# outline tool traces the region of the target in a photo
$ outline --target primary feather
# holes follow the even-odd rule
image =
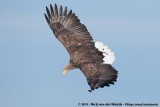
[[[57,6],[55,3],[54,10],[53,9],[52,5],[50,5],[50,11],[46,6],[47,16],[45,13],[45,17],[48,24],[52,30],[55,36],[64,46],[67,50],[70,55],[70,63],[68,64],[72,65],[69,70],[74,68],[78,68],[83,72],[87,79],[89,86],[90,84],[91,90],[89,91],[91,91],[100,87],[109,86],[109,84],[113,84],[113,82],[115,82],[117,78],[117,72],[111,65],[107,64],[103,64],[105,56],[102,51],[100,51],[96,48],[92,38],[85,25],[81,24],[80,21],[76,15],[70,10],[71,11],[67,12],[67,7],[65,7],[64,12],[62,6],[60,6],[59,11]]]

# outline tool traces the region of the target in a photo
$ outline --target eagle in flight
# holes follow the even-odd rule
[[[70,70],[78,68],[81,70],[86,77],[88,83],[91,89],[87,91],[91,92],[93,89],[102,88],[105,86],[110,86],[110,84],[114,84],[114,82],[116,82],[118,72],[110,65],[114,62],[115,58],[114,54],[108,47],[103,45],[103,43],[98,41],[95,44],[92,38],[85,25],[80,23],[80,21],[76,15],[71,10],[67,13],[67,7],[63,10],[62,6],[60,6],[59,11],[57,6],[55,3],[54,10],[51,4],[50,5],[50,11],[46,6],[47,15],[44,13],[46,20],[48,24],[52,30],[55,36],[64,46],[67,50],[70,56],[70,59],[69,64],[64,67],[63,71],[63,75],[64,75]]]

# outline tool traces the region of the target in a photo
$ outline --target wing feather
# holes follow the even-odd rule
[[[63,16],[65,16],[67,15],[67,8],[66,6],[63,14]]]
[[[55,5],[55,9],[54,7],[55,12],[55,16],[57,19],[58,15],[58,8],[56,4]]]
[[[49,18],[50,20],[51,18],[51,17],[48,7],[46,7],[47,14]]]
[[[50,4],[51,16],[53,19],[54,17],[54,11],[52,5]]]
[[[63,12],[63,6],[60,6],[59,10],[59,14],[58,12],[58,8],[56,4],[55,3],[54,9],[54,11],[52,6],[50,3],[50,11],[46,6],[47,16],[45,13],[45,16],[46,20],[50,27],[53,31],[55,35],[61,42],[66,48],[71,55],[71,53],[70,49],[73,47],[79,47],[84,44],[82,43],[84,42],[88,42],[88,44],[94,44],[93,40],[85,25],[80,23],[80,21],[76,15],[71,11],[73,10],[69,10],[68,14],[67,12],[67,8],[66,6]],[[65,35],[67,36],[64,36]]]
[[[50,22],[46,14],[44,13],[47,23],[50,24]]]
[[[95,89],[99,88],[103,88],[105,86],[110,86],[110,84],[114,84],[114,81],[115,83],[118,75],[116,74],[118,74],[117,70],[115,70],[112,66],[107,64],[103,64],[89,63],[90,64],[85,64],[85,65],[81,67],[82,72],[83,72],[87,79],[88,83],[90,86],[91,90],[89,90],[90,92]]]
[[[59,11],[59,16],[62,16],[63,12],[63,9],[61,5]]]

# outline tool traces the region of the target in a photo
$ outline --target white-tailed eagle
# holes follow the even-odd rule
[[[48,24],[52,30],[55,36],[64,46],[67,50],[70,55],[70,59],[69,63],[63,70],[63,75],[65,75],[69,70],[79,68],[83,73],[86,77],[91,89],[89,92],[100,87],[109,86],[110,84],[114,84],[114,82],[116,82],[118,72],[111,65],[115,59],[114,53],[106,46],[104,46],[102,42],[97,41],[99,42],[94,43],[92,38],[85,25],[80,23],[80,21],[76,15],[71,10],[67,13],[67,7],[65,7],[64,11],[61,5],[58,12],[58,6],[55,4],[54,10],[51,4],[50,7],[50,11],[46,6],[47,16],[45,13],[45,17]]]

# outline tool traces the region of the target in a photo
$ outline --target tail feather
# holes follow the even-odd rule
[[[103,61],[108,64],[112,64],[115,60],[115,56],[114,52],[111,51],[108,47],[109,46],[103,46],[105,45],[101,42],[97,41],[95,44],[95,46],[99,51],[103,53],[104,56]]]

